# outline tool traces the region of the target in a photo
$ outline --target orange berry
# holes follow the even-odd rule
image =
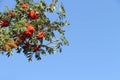
[[[33,36],[32,35],[32,34],[29,30],[25,30],[27,31],[24,31],[24,35],[27,37]]]
[[[35,31],[34,27],[32,26],[27,26],[27,30],[32,33]]]
[[[19,45],[18,41],[14,41],[14,43],[17,47]]]
[[[37,39],[41,39],[45,36],[45,32],[43,31],[41,32],[40,32],[36,35]]]
[[[27,37],[33,36],[32,35],[35,30],[33,26],[27,26],[27,29],[24,31],[24,35]]]
[[[27,12],[27,14],[30,18],[31,19],[38,19],[39,17],[39,12],[32,10],[29,12]]]
[[[29,4],[22,4],[21,7],[23,9],[25,9],[29,7]]]

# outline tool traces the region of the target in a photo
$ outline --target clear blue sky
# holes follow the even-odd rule
[[[64,4],[67,12],[68,18],[71,24],[70,27],[66,28],[66,36],[70,43],[70,46],[66,47],[68,46],[63,47],[63,51],[61,54],[59,53],[52,55],[43,56],[41,61],[38,61],[34,60],[34,61],[29,63],[23,54],[15,54],[9,58],[8,58],[4,55],[0,55],[0,80],[120,80],[120,0],[64,0],[62,1]],[[12,5],[14,0],[5,0],[3,1],[1,0],[0,4],[0,10],[3,10],[3,6],[6,4],[10,6],[10,7],[14,7]]]

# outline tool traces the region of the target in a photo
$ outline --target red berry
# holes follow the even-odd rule
[[[23,9],[25,9],[29,7],[29,4],[22,4],[21,7]]]
[[[40,32],[36,35],[37,39],[41,39],[45,36],[45,32],[43,31],[41,32]]]
[[[3,19],[0,21],[0,25],[3,27],[5,27],[9,26],[9,21],[7,19]]]
[[[39,12],[32,10],[28,12],[27,11],[27,15],[31,18],[29,19],[38,19],[39,17]]]

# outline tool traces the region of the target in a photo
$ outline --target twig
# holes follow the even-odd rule
[[[49,45],[55,42],[58,42],[60,40],[57,40],[53,41],[45,45]]]

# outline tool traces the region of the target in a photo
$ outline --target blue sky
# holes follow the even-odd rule
[[[15,54],[9,58],[8,58],[4,55],[0,55],[0,80],[52,80],[120,80],[120,0],[69,0],[65,0],[61,2],[63,2],[66,9],[67,15],[69,20],[71,24],[70,26],[66,28],[66,36],[70,43],[70,46],[64,46],[63,48],[63,52],[61,53],[56,53],[55,55],[51,55],[43,56],[41,61],[38,61],[34,60],[34,61],[29,63],[23,54]],[[3,7],[5,4],[10,6],[11,7],[15,7],[13,6],[12,5],[14,0],[3,0],[5,1],[1,1],[0,10],[3,10]]]

